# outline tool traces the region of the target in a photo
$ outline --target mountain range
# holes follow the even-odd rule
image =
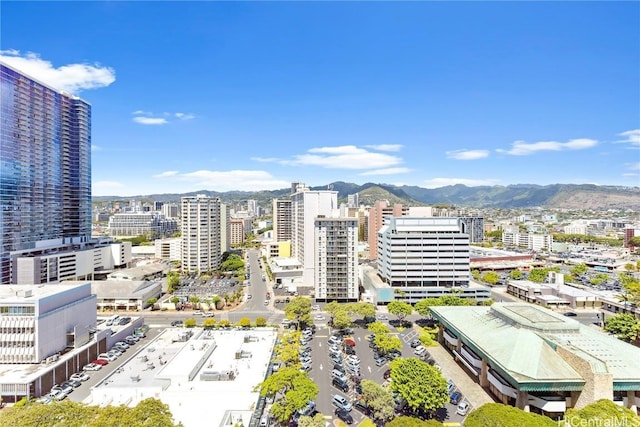
[[[522,184],[503,186],[480,186],[470,187],[460,184],[431,189],[414,186],[399,186],[384,184],[367,183],[362,185],[343,182],[335,182],[324,186],[312,187],[312,191],[330,189],[338,192],[339,201],[346,201],[348,195],[358,193],[360,204],[371,205],[377,200],[388,200],[390,204],[399,203],[411,206],[432,205],[453,205],[459,207],[484,208],[529,208],[533,207],[575,209],[623,209],[640,210],[640,187],[604,186],[589,184],[558,184],[548,185]],[[255,199],[262,207],[267,206],[273,198],[287,198],[291,191],[289,187],[281,190],[251,192],[243,191],[218,192],[205,190],[181,194],[158,194],[130,197],[106,196],[97,196],[93,198],[94,202],[99,202],[136,199],[169,202],[178,202],[181,197],[205,194],[211,197],[219,197],[223,202],[232,204],[245,202],[249,199]]]

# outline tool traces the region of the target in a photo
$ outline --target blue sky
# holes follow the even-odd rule
[[[640,186],[640,4],[636,2],[35,2],[4,2],[0,6],[2,60],[56,87],[78,94],[93,105],[92,160],[93,194],[127,196],[175,192],[279,189],[296,180],[315,186],[337,181],[403,184],[432,188],[458,183],[469,185],[581,183]]]

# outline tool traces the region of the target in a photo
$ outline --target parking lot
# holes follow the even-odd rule
[[[234,293],[240,285],[234,277],[233,279],[223,278],[217,279],[213,278],[205,280],[197,278],[182,279],[180,286],[175,291],[173,295],[185,300],[182,302],[187,302],[188,298],[194,296],[194,297],[205,298],[212,297],[216,295],[221,296]]]
[[[364,328],[354,328],[351,336],[355,344],[353,348],[360,361],[360,375],[352,378],[347,372],[347,383],[349,388],[346,393],[332,385],[332,372],[334,364],[330,357],[328,341],[334,331],[324,324],[319,324],[315,335],[311,341],[311,370],[309,374],[320,389],[316,402],[316,410],[324,415],[336,418],[334,414],[336,407],[332,402],[333,396],[337,394],[344,395],[352,404],[356,401],[358,396],[356,390],[357,379],[369,379],[381,384],[385,383],[384,373],[390,368],[387,362],[377,367],[373,350],[369,346],[369,342],[365,337],[371,333]],[[396,334],[403,342],[402,357],[416,357],[409,343],[418,336],[412,328],[400,331],[389,325],[392,334]],[[449,403],[437,411],[437,419],[444,422],[454,423],[461,423],[464,417],[456,414],[456,405]],[[366,416],[355,407],[350,413],[356,425],[362,421]],[[450,393],[459,392],[458,398],[463,401],[464,397],[454,383]],[[347,355],[342,351],[341,359],[346,360]]]

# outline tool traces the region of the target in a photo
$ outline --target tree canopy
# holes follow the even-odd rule
[[[497,284],[500,280],[500,276],[494,271],[486,271],[482,276],[482,281],[483,281],[489,284],[493,285]]]
[[[302,372],[295,367],[283,367],[265,379],[260,385],[260,395],[274,397],[278,395],[283,397],[276,399],[271,408],[271,415],[275,417],[278,421],[283,423],[288,421],[296,411],[305,408],[309,401],[314,400],[318,394],[319,390],[317,385],[309,378],[307,372]]]
[[[565,414],[564,418],[566,427],[579,426],[601,426],[609,425],[614,426],[636,426],[640,425],[640,417],[631,410],[622,406],[617,405],[613,401],[606,399],[602,399],[580,409],[568,409]]]
[[[140,401],[135,407],[119,406],[109,406],[102,408],[68,400],[53,403],[46,405],[34,402],[3,409],[0,413],[0,425],[6,426],[35,427],[47,426],[84,427],[173,427],[179,425],[174,423],[173,418],[168,406],[157,399],[150,398]]]
[[[627,313],[620,313],[606,319],[604,329],[608,332],[615,334],[620,339],[627,342],[633,342],[640,339],[640,320],[636,318],[633,314]]]
[[[312,323],[311,312],[311,299],[304,297],[295,297],[284,307],[285,315],[288,319],[295,320],[298,322],[298,326],[302,323],[308,324],[308,325]]]
[[[301,416],[298,421],[298,427],[325,427],[324,415],[320,413],[316,413],[313,417],[307,416]]]
[[[371,380],[365,379],[361,381],[362,393],[362,399],[367,406],[372,410],[372,418],[383,422],[392,419],[395,414],[394,407],[395,405],[393,397],[387,389],[376,382]]]
[[[418,418],[402,415],[385,424],[385,427],[442,427],[443,424],[435,420],[422,420]]]
[[[518,408],[507,405],[495,403],[488,403],[469,413],[465,421],[465,427],[511,427],[516,426],[539,427],[556,427],[559,425],[550,418],[530,412],[526,412]]]
[[[415,358],[399,358],[390,362],[391,372],[391,390],[397,393],[407,404],[414,411],[423,410],[428,412],[440,408],[449,402],[449,398],[446,381],[439,370],[425,362]]]
[[[387,306],[388,312],[398,317],[399,320],[403,320],[406,317],[412,314],[414,308],[408,303],[400,301],[391,301]]]

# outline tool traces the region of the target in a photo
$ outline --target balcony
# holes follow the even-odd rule
[[[443,334],[444,337],[446,341],[450,344],[454,346],[457,346],[458,342],[458,339],[454,336],[450,334],[446,329]]]

